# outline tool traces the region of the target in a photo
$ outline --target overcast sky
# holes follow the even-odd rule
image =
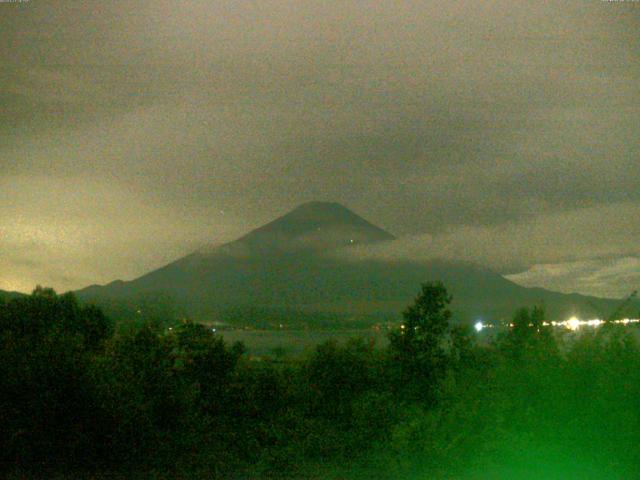
[[[412,2],[318,1],[104,1],[60,2],[33,0],[0,5],[0,289],[29,291],[37,282],[63,290],[119,279],[131,279],[206,244],[228,241],[308,200],[336,200],[401,238],[385,255],[416,257],[453,256],[480,262],[510,275],[522,283],[601,295],[623,295],[638,287],[640,275],[640,3],[592,0],[555,2],[507,1]]]

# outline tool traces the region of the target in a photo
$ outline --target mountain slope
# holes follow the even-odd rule
[[[368,260],[351,260],[326,254],[336,249],[358,244],[384,242],[395,238],[339,204],[312,201],[228,244],[196,252],[130,282],[114,282],[103,287],[93,286],[78,292],[79,297],[119,311],[133,310],[156,311],[158,315],[190,316],[200,320],[216,320],[252,323],[266,318],[291,320],[316,317],[381,319],[396,317],[416,294],[421,283],[430,280],[442,280],[454,296],[453,308],[459,320],[469,322],[478,319],[507,319],[519,306],[544,303],[552,318],[562,319],[574,314],[593,317],[614,310],[618,301],[585,297],[522,287],[487,269],[463,263],[437,261],[425,262]]]
[[[285,253],[334,249],[344,246],[394,240],[394,236],[370,223],[338,203],[322,202],[310,202],[301,205],[290,212],[260,227],[214,251],[206,250],[202,253],[225,253],[243,255],[269,254],[278,252]]]

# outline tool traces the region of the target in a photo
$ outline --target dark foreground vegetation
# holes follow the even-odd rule
[[[39,288],[31,295],[0,303],[0,478],[190,478],[259,479],[265,478],[336,479],[437,479],[640,478],[640,350],[632,331],[611,324],[570,337],[544,328],[542,309],[521,310],[514,316],[514,327],[480,345],[465,328],[450,325],[449,297],[442,284],[426,284],[384,349],[358,339],[320,344],[309,356],[291,358],[276,356],[258,361],[245,355],[241,344],[228,345],[206,327],[188,322],[169,332],[149,324],[133,327],[112,324],[97,308],[80,306],[72,295],[57,296],[52,290]]]

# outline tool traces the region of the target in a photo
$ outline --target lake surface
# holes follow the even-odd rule
[[[385,346],[387,342],[387,330],[376,331],[372,329],[360,330],[332,331],[304,330],[239,330],[228,330],[219,332],[228,344],[239,340],[244,343],[249,353],[253,355],[272,355],[277,352],[288,354],[299,354],[311,349],[316,345],[331,339],[335,339],[339,341],[344,341],[350,338],[364,338],[375,342],[377,346]]]

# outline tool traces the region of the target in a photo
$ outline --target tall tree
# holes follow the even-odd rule
[[[436,387],[446,372],[448,357],[445,349],[446,339],[450,329],[451,312],[449,308],[452,297],[441,282],[430,282],[422,285],[420,293],[413,302],[403,313],[403,322],[400,328],[390,333],[390,352],[394,360],[400,368],[400,377],[401,385],[416,385],[418,389],[417,393],[426,400],[432,399]]]

